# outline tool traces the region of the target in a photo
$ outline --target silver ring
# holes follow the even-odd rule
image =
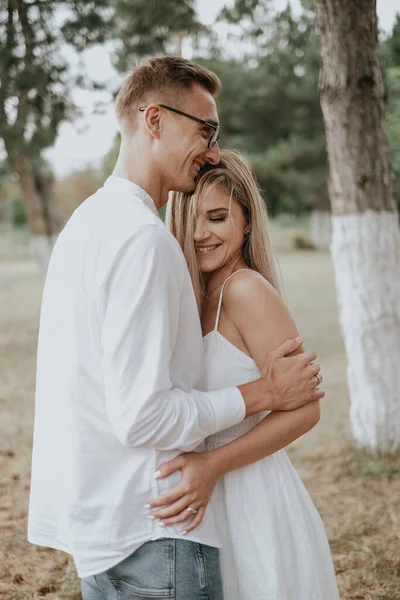
[[[197,510],[193,509],[193,508],[189,506],[185,509],[188,511],[192,513],[192,514],[196,514],[197,512]]]
[[[316,376],[318,380],[318,384],[317,385],[321,384],[322,380],[322,378],[320,374],[318,373],[316,373],[315,376]]]

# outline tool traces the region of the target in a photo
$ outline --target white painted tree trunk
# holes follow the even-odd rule
[[[316,249],[323,250],[329,249],[331,237],[331,216],[329,211],[324,211],[316,209],[312,211],[310,218],[310,234],[311,240]]]
[[[315,0],[320,35],[322,63],[320,77],[321,105],[324,117],[329,164],[329,192],[332,208],[332,255],[336,279],[340,318],[347,357],[353,435],[359,444],[374,449],[392,451],[400,449],[400,243],[399,216],[396,208],[394,178],[390,160],[385,117],[385,89],[379,45],[375,0],[352,1],[344,0]]]
[[[331,249],[335,273],[340,319],[348,360],[348,381],[351,400],[351,420],[353,433],[359,445],[390,451],[400,450],[400,233],[397,213],[368,211],[360,214],[351,214],[332,217],[332,238]]]

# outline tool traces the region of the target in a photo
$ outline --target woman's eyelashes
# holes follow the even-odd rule
[[[215,217],[209,217],[209,221],[212,222],[219,222],[227,220],[225,219],[227,218],[223,215]]]

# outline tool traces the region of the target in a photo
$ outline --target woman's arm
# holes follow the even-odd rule
[[[271,413],[266,417],[250,431],[237,439],[217,449],[207,452],[221,476],[231,471],[244,467],[270,455],[285,447],[306,433],[318,423],[320,415],[319,401],[314,401],[305,406],[295,410],[284,412],[280,411]]]
[[[242,339],[249,354],[261,370],[268,352],[288,338],[299,335],[295,324],[286,306],[277,292],[264,278],[257,273],[249,271],[242,271],[229,280],[224,288],[223,309],[226,324],[234,326]],[[211,451],[213,458],[220,466],[221,474],[240,468],[257,461],[283,448],[316,425],[320,417],[319,400],[292,411],[271,413],[250,431],[236,440],[216,450]],[[301,348],[297,352],[303,352]]]

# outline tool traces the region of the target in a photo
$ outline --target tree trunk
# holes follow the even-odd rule
[[[44,271],[46,271],[50,257],[59,229],[59,225],[54,215],[54,210],[52,205],[51,190],[49,186],[49,181],[45,181],[40,174],[35,174],[33,170],[31,162],[23,156],[18,155],[14,157],[13,165],[15,170],[19,177],[29,229],[31,234],[30,251],[39,263]]]
[[[176,45],[176,49],[174,53],[177,56],[181,57],[183,56],[182,51],[183,38],[183,34],[181,32],[177,32],[174,37],[175,39]]]
[[[329,189],[332,207],[332,235],[331,248],[336,280],[340,318],[348,362],[348,378],[351,401],[351,421],[354,436],[361,445],[376,449],[391,451],[400,449],[400,371],[398,364],[400,353],[400,230],[394,195],[394,177],[390,163],[385,118],[385,95],[382,66],[379,51],[375,0],[316,0],[317,17],[320,31],[322,64],[320,78],[321,103],[324,117],[330,170]]]

